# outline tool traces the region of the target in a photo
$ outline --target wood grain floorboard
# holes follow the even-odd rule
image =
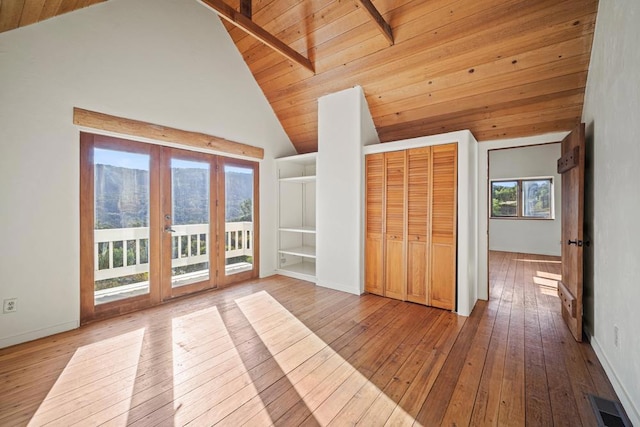
[[[575,343],[562,321],[555,287],[561,270],[558,257],[491,251],[489,262],[489,301],[479,301],[468,319],[445,311],[371,295],[349,295],[279,275],[175,300],[170,304],[83,326],[76,330],[0,350],[0,426],[47,425],[234,425],[331,426],[358,425],[593,425],[595,421],[586,396],[591,393],[615,400],[615,393],[589,343]]]

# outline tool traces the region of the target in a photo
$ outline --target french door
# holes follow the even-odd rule
[[[259,261],[259,241],[258,236],[259,224],[257,212],[259,212],[258,187],[258,164],[254,162],[218,157],[218,198],[221,202],[219,219],[218,252],[226,255],[221,258],[222,264],[219,269],[218,284],[222,286],[257,277]]]
[[[163,300],[197,291],[214,288],[216,284],[217,257],[216,246],[211,242],[212,230],[215,239],[217,209],[215,205],[216,195],[215,174],[216,156],[165,147],[162,147],[160,164],[162,240],[161,251],[161,276]]]
[[[86,322],[159,304],[173,298],[257,277],[257,253],[254,249],[258,228],[257,213],[257,163],[92,134],[81,133],[81,243],[81,321]]]

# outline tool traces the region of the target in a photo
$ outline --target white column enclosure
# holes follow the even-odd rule
[[[363,231],[364,221],[362,213],[363,197],[363,146],[379,142],[377,134],[361,87],[358,86],[318,98],[318,146],[317,169],[317,211],[316,272],[318,285],[355,294],[361,294],[363,290]]]

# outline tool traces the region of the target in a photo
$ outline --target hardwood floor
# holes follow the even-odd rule
[[[596,425],[586,392],[614,399],[615,394],[589,344],[575,342],[562,322],[554,285],[561,268],[557,257],[495,252],[490,256],[490,301],[479,301],[469,319],[449,312],[369,295],[359,297],[276,276],[177,301],[171,304],[97,323],[67,333],[0,350],[0,426],[23,425],[214,425],[363,425],[428,425]]]

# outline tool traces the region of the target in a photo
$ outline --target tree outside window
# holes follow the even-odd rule
[[[543,179],[545,180],[526,181],[522,181],[523,191],[523,217],[544,218],[551,218],[551,179]]]
[[[492,182],[492,217],[518,217],[518,181],[499,181],[497,182]]]
[[[491,218],[509,218],[554,219],[553,204],[553,182],[552,178],[536,178],[534,179],[523,179],[495,180],[491,181]]]

